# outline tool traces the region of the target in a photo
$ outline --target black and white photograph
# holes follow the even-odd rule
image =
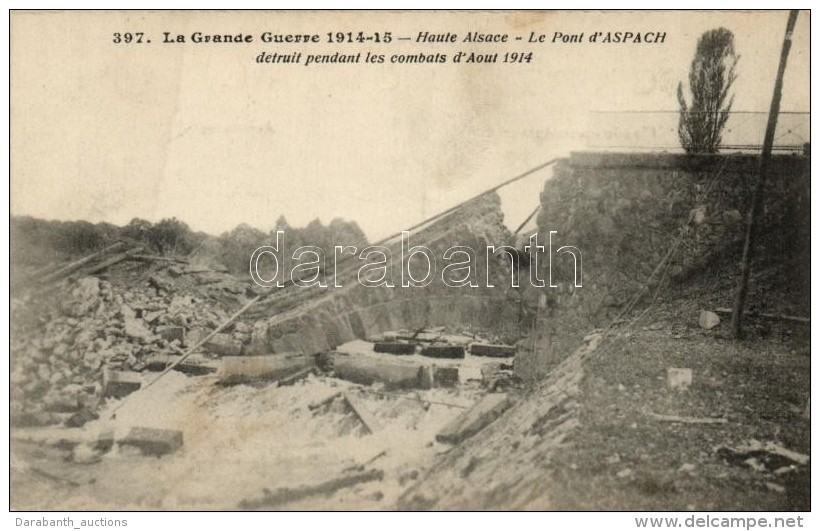
[[[635,512],[614,527],[808,527],[811,508],[810,10],[24,10],[9,12],[9,521],[17,527],[133,527],[140,512],[461,511]]]

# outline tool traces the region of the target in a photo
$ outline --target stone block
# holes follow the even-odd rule
[[[309,355],[275,354],[276,355],[227,357],[222,358],[217,375],[221,384],[228,384],[247,383],[257,381],[276,381],[313,367],[315,363],[314,357]]]
[[[118,441],[119,446],[130,446],[138,448],[143,455],[161,456],[175,452],[183,446],[183,433],[178,430],[138,427],[133,427],[124,438]]]
[[[470,354],[474,356],[479,356],[503,358],[512,357],[516,354],[516,347],[507,345],[489,344],[483,344],[475,343],[470,345]]]
[[[459,359],[465,357],[465,348],[460,345],[430,345],[422,348],[421,355],[427,357],[441,359]]]
[[[142,378],[139,373],[128,371],[121,371],[105,370],[103,376],[103,396],[115,398],[120,398],[128,395],[140,389],[142,384]]]

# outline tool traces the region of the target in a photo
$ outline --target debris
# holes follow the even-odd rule
[[[810,324],[810,318],[806,317],[796,316],[781,314],[763,313],[747,312],[742,316],[746,317],[761,318],[793,322],[805,324]],[[715,308],[715,313],[723,315],[731,315],[733,311],[728,308]]]
[[[724,211],[722,214],[723,221],[727,223],[739,223],[743,221],[743,217],[741,213],[735,209]]]
[[[182,264],[186,264],[189,262],[184,259],[166,256],[153,255],[137,254],[132,254],[131,259],[150,262],[168,262]],[[169,271],[172,267],[178,269],[178,266],[169,266],[168,269]]]
[[[407,355],[414,354],[416,349],[415,345],[411,343],[393,342],[376,342],[373,347],[374,352],[383,353],[387,353],[397,355]]]
[[[772,442],[767,442],[762,445],[762,449],[770,453],[784,457],[801,465],[807,465],[810,459],[809,455],[802,454],[785,448]]]
[[[728,423],[728,419],[720,417],[684,417],[672,415],[666,415],[658,414],[651,412],[648,414],[655,420],[667,422],[674,422],[692,424],[724,424]]]
[[[342,476],[316,485],[304,486],[293,489],[289,488],[281,488],[274,491],[267,491],[261,498],[240,501],[239,508],[243,510],[262,510],[279,506],[313,496],[328,496],[341,489],[365,482],[380,481],[384,478],[384,471],[376,469],[356,474]]]
[[[245,383],[262,380],[275,381],[294,375],[308,369],[312,369],[315,361],[313,357],[299,354],[276,354],[263,356],[235,356],[223,357],[217,374],[220,384],[230,384]]]
[[[314,372],[316,369],[313,365],[297,372],[291,375],[278,380],[278,385],[291,385],[298,381],[303,379]]]
[[[690,211],[690,218],[697,226],[705,222],[707,218],[707,209],[706,205],[700,205]]]
[[[185,329],[180,326],[173,326],[167,325],[165,326],[159,326],[154,330],[159,336],[169,342],[176,340],[181,341],[179,342],[184,343],[185,337]],[[147,321],[147,319],[143,318]]]
[[[353,412],[357,416],[368,433],[374,433],[377,431],[381,430],[381,426],[377,420],[372,414],[368,412],[364,405],[356,398],[347,393],[342,393],[342,396],[349,407]]]
[[[502,414],[513,404],[507,393],[489,393],[461,415],[450,422],[436,435],[436,440],[441,443],[456,444],[474,435],[498,418]]]
[[[771,482],[765,482],[765,485],[768,490],[778,493],[784,493],[786,489],[782,486],[778,484]]]
[[[67,387],[61,390],[54,389],[48,392],[43,399],[43,407],[44,411],[58,413],[75,413],[81,409],[82,405],[80,401],[80,393]]]
[[[75,413],[65,420],[64,426],[71,428],[76,428],[81,427],[90,421],[96,420],[100,417],[96,412],[89,408],[82,408],[81,410]]]
[[[161,456],[175,451],[182,447],[183,443],[183,435],[181,431],[175,430],[140,427],[132,427],[126,437],[118,441],[120,446],[132,446],[138,448],[142,454],[147,455]]]
[[[720,324],[721,321],[719,316],[715,313],[707,310],[702,310],[700,313],[698,322],[700,327],[706,330],[710,330]]]
[[[346,468],[342,471],[344,473],[358,471],[364,471],[366,467],[374,462],[380,458],[387,455],[387,450],[381,450],[381,451],[361,464],[357,464],[350,466]]]
[[[683,391],[688,389],[692,382],[692,370],[688,368],[670,368],[667,369],[667,383],[670,388]]]
[[[82,317],[86,316],[98,308],[101,301],[99,296],[100,290],[100,281],[95,277],[85,277],[77,281],[68,298],[63,303],[62,308],[66,314],[75,317]]]
[[[495,344],[486,344],[474,343],[470,345],[470,354],[474,356],[497,357],[505,358],[514,356],[516,352],[516,347],[514,346]]]
[[[625,479],[629,478],[633,476],[633,471],[629,468],[625,468],[618,472],[616,475],[618,478]]]
[[[122,371],[105,370],[103,374],[103,396],[117,398],[121,398],[130,394],[140,389],[142,385],[142,378],[140,374],[136,372]]]
[[[204,344],[204,348],[211,353],[221,356],[239,356],[241,353],[241,343],[233,339],[230,334],[222,333],[216,333]]]
[[[154,334],[148,329],[142,320],[137,318],[136,311],[127,305],[123,305],[119,308],[122,315],[124,324],[124,334],[128,337],[146,342],[152,342],[155,338]]]
[[[684,463],[678,468],[678,472],[683,473],[687,473],[694,472],[696,469],[696,465],[695,465],[691,463]]]
[[[512,377],[512,365],[498,362],[484,363],[480,368],[482,379],[487,386],[490,387],[500,379]]]
[[[91,275],[106,269],[111,266],[130,258],[133,253],[142,251],[145,246],[140,246],[127,252],[116,255],[107,260],[82,271],[82,275]]]
[[[163,290],[167,292],[171,292],[174,291],[174,284],[158,275],[152,275],[148,277],[149,285],[159,290]]]
[[[92,464],[100,461],[103,452],[94,446],[86,444],[79,444],[73,449],[72,456],[72,462],[80,464]]]
[[[44,478],[54,481],[58,483],[65,484],[74,487],[80,486],[80,484],[74,481],[64,478],[55,475],[45,471],[37,467],[29,465],[26,470]]]
[[[381,381],[390,387],[413,388],[423,388],[424,384],[422,376],[422,366],[416,363],[391,359],[382,359],[371,357],[336,354],[333,358],[333,367],[336,377],[356,383],[368,385]]]
[[[766,466],[762,463],[756,458],[753,457],[742,461],[756,472],[766,472],[767,470]]]
[[[336,391],[325,397],[314,401],[308,405],[308,410],[314,410],[319,408],[333,401],[338,397],[342,395],[342,391]]]
[[[155,354],[145,360],[145,370],[158,372],[163,371],[171,366],[175,370],[184,374],[192,376],[198,376],[215,373],[219,369],[213,361],[201,357],[197,358],[188,358],[180,363],[176,363],[180,357],[160,354]]]
[[[459,381],[459,371],[458,367],[443,367],[434,365],[431,369],[432,373],[432,383],[433,387],[454,387],[458,385]]]
[[[457,359],[465,357],[465,350],[463,346],[459,345],[429,345],[422,348],[420,354],[423,356],[440,359],[444,358],[449,359]]]
[[[153,311],[144,311],[142,317],[143,321],[149,324],[154,324],[165,312],[161,310],[157,310]]]
[[[734,448],[730,447],[721,447],[716,450],[717,457],[724,459],[727,463],[735,465],[746,465],[751,466],[760,472],[780,470],[784,467],[790,467],[794,464],[805,465],[809,464],[810,456],[792,451],[772,442],[762,443],[754,439],[745,444]]]
[[[117,242],[97,252],[91,254],[83,258],[70,263],[63,267],[45,276],[42,280],[44,282],[49,282],[63,278],[82,266],[110,252],[123,246],[123,242]]]

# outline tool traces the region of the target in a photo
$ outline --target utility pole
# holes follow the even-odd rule
[[[751,267],[751,261],[757,236],[760,213],[762,209],[763,196],[765,184],[770,168],[771,154],[777,120],[779,112],[784,74],[792,40],[792,35],[798,14],[798,10],[790,10],[771,104],[759,167],[758,179],[755,186],[752,204],[748,217],[748,222],[742,257],[740,276],[731,323],[733,336],[737,339],[742,338],[741,321],[745,304]]]

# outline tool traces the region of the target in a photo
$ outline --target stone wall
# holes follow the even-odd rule
[[[711,155],[575,153],[557,165],[552,179],[547,182],[541,195],[542,208],[537,219],[540,242],[548,241],[550,231],[557,231],[553,246],[574,245],[583,252],[583,287],[572,288],[571,258],[554,257],[553,276],[558,277],[560,288],[546,289],[553,342],[568,353],[590,329],[606,326],[645,283],[654,286],[661,281],[680,285],[706,269],[732,264],[727,270],[734,270],[741,256],[747,216],[760,159],[752,155]],[[761,238],[755,254],[757,263],[789,257],[794,262],[796,274],[807,269],[810,228],[809,201],[809,159],[801,156],[775,156],[766,189]],[[679,236],[680,242],[665,278],[649,278]],[[721,279],[734,287],[735,276]]]

